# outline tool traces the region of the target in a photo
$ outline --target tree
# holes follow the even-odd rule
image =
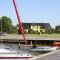
[[[2,32],[5,33],[12,33],[14,30],[16,33],[15,28],[12,24],[12,22],[11,18],[7,17],[8,16],[3,16],[2,18],[1,16],[0,23],[3,23],[2,24]],[[1,24],[0,25],[1,28]],[[0,28],[0,30],[1,30],[1,29]]]
[[[29,28],[28,33],[31,34],[35,34],[37,32],[33,30],[34,29]]]
[[[54,33],[54,29],[52,28],[48,29],[46,29],[46,33],[50,34]]]
[[[2,28],[3,26],[2,31],[7,32],[7,33],[11,31],[12,22],[11,19],[5,16],[4,16],[1,18],[2,22]]]
[[[17,31],[16,27],[12,25],[10,29],[12,29],[8,32],[11,33],[17,33]]]
[[[60,25],[59,25],[55,27],[55,33],[60,33]]]
[[[0,33],[1,31],[1,18],[0,20]]]

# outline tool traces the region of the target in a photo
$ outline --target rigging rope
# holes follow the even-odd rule
[[[21,20],[19,16],[18,10],[16,4],[16,0],[13,0],[13,2],[15,10],[17,17],[20,29],[21,29],[23,36],[24,40],[26,44],[27,49],[28,47],[25,35],[24,36],[24,31]]]

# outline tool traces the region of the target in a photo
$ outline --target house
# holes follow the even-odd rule
[[[33,31],[33,32],[44,33],[45,33],[46,30],[51,28],[50,24],[48,23],[23,23],[24,31],[28,33],[29,31],[29,29]]]

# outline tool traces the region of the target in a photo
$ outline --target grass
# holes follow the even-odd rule
[[[51,36],[56,36],[60,37],[60,34],[38,34],[40,35],[36,34],[29,34],[27,35],[36,36],[46,37]]]

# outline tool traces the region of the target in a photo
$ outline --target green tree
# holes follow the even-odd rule
[[[60,25],[59,25],[55,27],[55,33],[60,33]]]
[[[1,22],[2,20],[0,18],[0,36],[2,33],[2,26]]]
[[[34,30],[30,29],[28,31],[29,34],[34,34],[35,33]]]
[[[11,18],[7,17],[8,16],[3,16],[2,18],[1,16],[0,23],[3,23],[2,24],[2,32],[7,33],[12,33],[13,31],[17,32],[15,30],[16,28],[12,25],[12,21]],[[1,24],[0,25],[1,28]],[[0,30],[1,30],[1,29],[0,28]]]
[[[1,18],[0,20],[0,33],[1,31]]]
[[[11,33],[17,33],[17,31],[16,27],[12,25],[10,29],[12,29],[8,32]]]
[[[50,34],[54,33],[54,29],[52,28],[48,29],[46,29],[46,33]]]
[[[1,18],[2,22],[2,28],[3,26],[2,30],[3,32],[7,32],[7,33],[11,31],[12,22],[10,18],[5,16],[4,16]]]

